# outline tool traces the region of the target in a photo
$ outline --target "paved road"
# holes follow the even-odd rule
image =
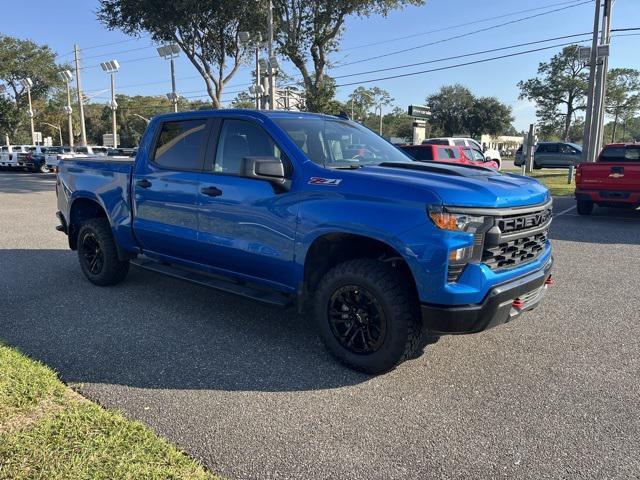
[[[0,337],[55,368],[64,380],[90,398],[143,421],[224,476],[232,478],[550,478],[638,478],[640,467],[637,440],[640,436],[640,315],[639,310],[640,214],[598,210],[592,218],[577,217],[574,209],[556,218],[552,235],[557,257],[556,285],[540,308],[514,323],[473,336],[443,338],[427,347],[424,355],[383,376],[369,377],[345,369],[331,359],[307,325],[307,319],[193,285],[133,269],[125,284],[107,289],[91,286],[81,275],[75,255],[66,249],[64,235],[55,232],[53,180],[28,174],[0,173]],[[574,205],[571,198],[556,201],[556,214]]]

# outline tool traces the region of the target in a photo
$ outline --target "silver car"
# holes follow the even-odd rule
[[[582,146],[573,143],[563,142],[541,142],[537,144],[533,161],[533,167],[537,169],[544,168],[567,168],[571,165],[575,165],[581,161],[582,153]],[[515,155],[514,166],[522,166],[524,162],[524,156],[521,148],[519,148]]]

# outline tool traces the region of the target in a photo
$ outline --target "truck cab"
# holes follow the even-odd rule
[[[224,110],[167,114],[152,119],[134,158],[77,158],[61,160],[57,180],[59,230],[65,232],[88,281],[105,287],[123,281],[132,265],[284,307],[291,306],[312,317],[327,348],[347,366],[370,373],[385,372],[418,352],[425,330],[434,335],[475,333],[512,320],[539,304],[550,281],[553,260],[548,236],[552,201],[547,188],[535,180],[482,168],[417,162],[368,129],[346,118],[297,112]]]

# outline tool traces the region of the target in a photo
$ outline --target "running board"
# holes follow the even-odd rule
[[[253,287],[247,283],[236,282],[218,277],[168,264],[160,263],[151,259],[139,257],[129,262],[134,266],[182,280],[216,289],[224,292],[238,295],[275,306],[286,307],[292,305],[292,297],[272,290],[268,290],[257,287]]]

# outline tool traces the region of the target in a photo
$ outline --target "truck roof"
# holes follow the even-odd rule
[[[321,118],[334,119],[339,117],[331,115],[316,113],[292,111],[280,110],[263,110],[241,109],[210,109],[208,110],[199,110],[161,114],[154,117],[160,119],[169,119],[192,118],[194,114],[202,116],[209,116],[213,117],[220,116],[225,116],[231,114],[240,114],[260,118]]]

